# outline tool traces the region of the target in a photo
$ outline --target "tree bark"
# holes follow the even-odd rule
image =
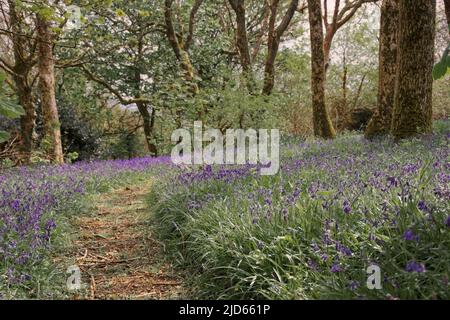
[[[345,130],[348,123],[348,75],[347,54],[345,49],[343,55],[342,77],[341,75],[342,83],[342,97],[335,102],[335,112],[331,114],[331,118],[335,120],[332,121],[334,128],[339,132]]]
[[[333,25],[329,25],[326,29],[325,36],[323,43],[324,57],[324,64],[325,70],[328,70],[328,68],[330,64],[330,55],[332,43],[336,32],[337,31]]]
[[[392,112],[394,104],[397,66],[398,31],[399,25],[399,0],[384,0],[381,9],[380,39],[379,54],[379,79],[378,96],[377,111],[369,123],[365,134],[368,139],[372,138],[376,136],[389,134],[392,122]]]
[[[268,47],[267,56],[265,64],[265,73],[264,84],[262,93],[265,95],[270,95],[273,89],[275,82],[275,62],[278,52],[281,38],[284,33],[288,27],[295,13],[298,6],[299,0],[292,0],[288,9],[279,26],[275,27],[276,20],[277,16],[278,8],[280,0],[272,0],[270,7],[269,32],[268,35]]]
[[[310,28],[311,52],[311,82],[312,96],[313,116],[314,134],[319,137],[330,139],[335,138],[335,131],[334,129],[326,107],[325,96],[325,72],[323,40],[322,10],[320,0],[308,0],[308,5]]]
[[[143,119],[143,127],[147,149],[151,155],[152,156],[157,156],[158,154],[156,145],[152,141],[154,125],[154,112],[153,107],[150,113],[146,104],[141,103],[137,103],[137,106],[140,113]]]
[[[153,157],[158,155],[156,146],[153,142],[153,134],[155,115],[155,111],[153,107],[150,114],[148,105],[148,103],[141,102],[137,102],[136,105],[141,116],[143,120],[143,127],[146,145],[148,151]],[[137,99],[141,98],[142,93],[141,68],[141,64],[143,57],[144,42],[143,38],[143,34],[140,34],[138,39],[137,58],[135,62],[134,69],[134,75],[135,97]]]
[[[270,13],[269,24],[268,36],[267,51],[267,58],[266,58],[264,74],[265,76],[264,80],[264,84],[262,93],[265,95],[270,95],[272,91],[274,86],[275,76],[275,62],[277,54],[279,47],[279,40],[276,34],[276,19],[278,10],[279,0],[272,0],[269,6]]]
[[[325,25],[325,34],[323,43],[324,55],[324,65],[326,73],[330,64],[330,53],[333,40],[336,33],[340,27],[339,23],[340,9],[341,0],[334,0],[334,9],[331,23],[328,22],[328,2],[325,0],[324,3],[324,7],[325,12],[324,13],[323,18]]]
[[[20,35],[24,33],[21,27],[14,0],[8,0],[9,9],[10,23],[12,32],[11,39],[12,39],[15,63],[13,69],[14,73],[13,77],[19,99],[19,103],[23,108],[26,114],[20,118],[21,132],[21,163],[29,164],[33,145],[33,137],[35,125],[36,115],[32,92],[32,86],[28,81],[31,70],[33,66],[33,57],[31,51],[28,57],[24,47],[25,39]]]
[[[239,53],[240,61],[247,87],[250,93],[254,92],[255,88],[255,84],[253,76],[252,64],[250,56],[250,49],[249,49],[247,32],[246,19],[245,0],[228,0],[236,16],[236,44]]]
[[[44,140],[49,146],[49,154],[52,162],[59,164],[64,163],[64,160],[62,147],[60,125],[56,101],[55,90],[54,57],[53,54],[53,40],[50,22],[38,14],[36,21],[37,21],[38,42],[39,62],[38,60],[39,74],[39,81],[41,96],[41,106],[44,123]]]
[[[432,131],[432,90],[433,82],[432,73],[434,62],[434,51],[436,8],[436,0],[400,0],[400,9],[399,44],[397,62],[397,75],[394,108],[391,134],[398,139],[410,137],[422,133],[428,133]]]
[[[21,134],[21,161],[25,164],[29,164],[31,160],[31,155],[33,148],[33,137],[35,125],[36,117],[37,117],[35,109],[34,101],[32,93],[32,88],[28,84],[22,77],[16,76],[18,77],[14,77],[15,82],[20,105],[22,106],[26,114],[20,118]]]
[[[447,20],[447,24],[449,25],[449,29],[450,27],[450,0],[444,0],[445,11]],[[450,33],[450,29],[449,30]]]

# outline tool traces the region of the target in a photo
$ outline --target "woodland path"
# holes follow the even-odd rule
[[[163,246],[153,237],[149,223],[149,212],[145,197],[151,187],[151,183],[147,182],[139,185],[130,186],[108,192],[96,196],[94,208],[91,214],[81,216],[76,219],[76,226],[79,230],[79,236],[76,242],[77,254],[76,263],[81,270],[83,283],[88,285],[85,295],[80,299],[178,299],[182,291],[182,285],[181,278],[173,272],[172,266],[162,260]]]

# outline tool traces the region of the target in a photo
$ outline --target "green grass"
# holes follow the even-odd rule
[[[227,176],[226,169],[216,168],[210,173],[206,167],[190,183],[183,179],[179,182],[170,181],[153,190],[150,199],[155,213],[153,221],[156,225],[158,234],[177,263],[191,274],[191,298],[233,299],[420,299],[449,298],[450,227],[446,225],[450,209],[448,194],[450,172],[449,139],[450,125],[448,121],[436,123],[436,135],[396,143],[388,139],[370,142],[357,135],[345,135],[332,142],[313,141],[284,146],[281,173],[272,177],[260,177],[251,169],[226,182],[222,177]],[[368,275],[365,270],[374,263],[381,268],[382,290],[369,290],[366,285]],[[408,272],[407,265],[412,262],[425,266],[427,272]],[[409,232],[414,236],[412,240],[404,239]]]

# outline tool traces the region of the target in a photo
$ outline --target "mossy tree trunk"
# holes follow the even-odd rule
[[[34,52],[27,53],[27,49],[25,45],[28,39],[21,35],[25,34],[16,5],[14,0],[8,0],[10,23],[12,31],[11,38],[13,46],[14,58],[15,62],[11,69],[13,70],[13,77],[20,105],[24,108],[25,114],[20,118],[21,132],[21,153],[20,162],[26,164],[30,163],[31,154],[33,147],[33,137],[35,125],[36,114],[33,96],[33,86],[30,77],[31,72],[34,66]]]
[[[367,138],[372,138],[376,136],[389,134],[391,128],[392,118],[392,112],[394,103],[397,65],[398,32],[399,24],[399,0],[383,0],[381,8],[380,40],[379,55],[379,79],[378,96],[377,111],[369,123],[365,133]]]
[[[39,62],[38,60],[39,76],[39,82],[41,97],[41,106],[44,122],[44,140],[48,145],[48,151],[52,162],[60,164],[64,162],[61,138],[60,124],[56,101],[55,90],[54,58],[53,53],[53,40],[50,22],[46,18],[41,16],[38,14],[36,19],[37,23],[38,42]]]
[[[34,102],[32,91],[32,86],[28,82],[25,77],[25,75],[22,76],[18,74],[18,75],[14,77],[15,82],[20,105],[22,106],[26,114],[20,118],[21,134],[21,162],[24,164],[29,164],[31,160],[31,156],[33,148],[33,137],[35,125],[36,117],[37,117]]]
[[[433,82],[432,73],[434,62],[434,52],[436,9],[436,0],[400,0],[399,37],[399,44],[397,60],[397,76],[391,134],[398,139],[410,137],[422,133],[428,133],[432,131],[432,90]]]
[[[190,91],[193,97],[199,93],[199,87],[196,80],[195,73],[195,69],[191,61],[188,51],[193,40],[193,36],[196,14],[204,0],[196,0],[191,10],[189,26],[189,33],[186,42],[183,38],[183,34],[176,31],[173,21],[173,11],[172,7],[174,2],[173,0],[165,0],[164,5],[164,16],[167,38],[184,74],[184,78],[190,87]]]
[[[335,138],[335,131],[334,129],[326,107],[325,96],[325,82],[326,78],[323,39],[323,32],[321,0],[308,0],[308,6],[310,26],[311,52],[311,70],[312,74],[311,79],[312,98],[313,116],[314,134],[319,137],[330,139]]]

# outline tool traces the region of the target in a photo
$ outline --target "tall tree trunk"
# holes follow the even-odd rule
[[[449,25],[449,29],[450,27],[450,0],[444,0],[445,11],[447,20],[447,24]],[[450,33],[450,29],[449,30]]]
[[[151,156],[157,156],[158,154],[156,145],[153,142],[154,125],[155,115],[155,111],[153,107],[150,113],[149,111],[147,103],[137,102],[136,105],[141,116],[143,120],[143,127],[145,139],[147,150]],[[137,91],[136,98],[140,97],[141,89],[140,72],[136,68],[135,74],[135,78]]]
[[[264,80],[264,84],[262,93],[265,95],[270,95],[274,86],[275,76],[275,62],[277,54],[279,47],[279,40],[276,34],[276,27],[275,27],[279,2],[279,0],[272,0],[269,6],[270,13],[269,24],[268,36],[267,51],[267,58],[266,58],[264,74],[265,74]]]
[[[321,0],[308,0],[308,6],[310,27],[311,53],[311,82],[312,96],[313,116],[314,134],[317,136],[329,139],[335,137],[335,132],[326,107],[325,98],[325,74],[324,59],[323,36],[322,13],[321,4]]]
[[[32,87],[28,81],[32,66],[32,52],[28,57],[24,46],[25,40],[21,35],[23,33],[16,8],[15,0],[8,0],[10,21],[12,33],[12,39],[15,63],[13,68],[14,74],[13,76],[20,104],[26,113],[20,118],[21,132],[21,162],[25,164],[30,163],[30,159],[33,146],[33,135],[35,126],[36,114],[32,92]]]
[[[39,57],[38,68],[39,66],[39,81],[41,96],[41,105],[44,123],[44,132],[45,140],[49,145],[49,152],[52,162],[60,164],[65,162],[64,161],[61,138],[60,124],[56,101],[55,90],[54,58],[53,55],[53,38],[52,36],[50,22],[38,14],[37,19],[38,45]]]
[[[325,34],[323,43],[324,55],[324,62],[325,72],[327,72],[330,64],[330,55],[332,43],[335,35],[338,29],[342,26],[339,20],[340,12],[341,0],[334,0],[334,8],[333,15],[331,23],[328,22],[328,1],[324,0],[324,11],[323,20],[325,24]]]
[[[343,57],[343,67],[341,79],[342,79],[342,97],[336,101],[336,114],[334,124],[334,128],[339,132],[345,129],[348,121],[347,117],[348,115],[348,74],[347,55],[346,50],[344,50]]]
[[[434,62],[434,51],[436,8],[436,0],[400,0],[400,9],[399,44],[397,61],[398,66],[392,127],[392,135],[399,139],[413,136],[422,133],[428,133],[432,131],[432,90],[433,82],[432,73]]]
[[[262,93],[265,95],[269,95],[271,94],[275,84],[275,62],[278,51],[279,45],[279,40],[277,39],[272,39],[271,42],[268,47],[268,53],[265,66],[265,73],[264,84]]]
[[[272,0],[270,7],[269,32],[268,33],[268,49],[267,56],[265,64],[265,71],[264,84],[262,93],[265,95],[270,95],[273,89],[275,82],[275,61],[278,53],[281,37],[288,27],[296,11],[298,6],[299,0],[292,0],[286,13],[283,19],[278,27],[275,26],[277,16],[278,8],[280,0]]]
[[[330,63],[330,55],[332,43],[337,30],[335,29],[335,25],[330,25],[326,27],[325,37],[323,42],[324,58],[324,66],[326,71],[328,70]]]
[[[140,113],[143,119],[143,127],[147,149],[151,156],[156,156],[158,155],[156,146],[152,141],[154,125],[154,112],[153,107],[150,113],[146,104],[141,103],[137,103],[137,106]]]
[[[394,104],[397,66],[398,31],[399,25],[399,0],[384,0],[381,9],[380,39],[379,54],[379,79],[378,96],[377,111],[369,123],[365,133],[366,137],[370,139],[376,136],[388,134],[391,128],[392,120],[392,112]]]
[[[231,6],[236,15],[236,45],[238,49],[241,65],[243,72],[244,78],[246,82],[247,87],[250,93],[254,92],[255,88],[255,84],[253,76],[252,64],[250,54],[250,49],[249,49],[247,32],[246,19],[245,0],[228,0]]]
[[[138,102],[136,104],[139,112],[143,120],[143,126],[145,138],[146,146],[149,153],[153,156],[157,156],[157,148],[153,141],[153,131],[154,127],[155,111],[153,106],[150,114],[148,107],[148,103]],[[135,62],[134,71],[135,98],[140,98],[142,94],[142,85],[141,76],[142,74],[141,69],[141,65],[143,57],[144,42],[143,37],[145,36],[141,33],[138,40],[138,47],[137,58]]]
[[[22,106],[26,114],[20,118],[21,132],[21,161],[25,164],[29,164],[31,160],[31,155],[33,148],[33,137],[36,117],[37,117],[34,104],[32,92],[32,88],[24,81],[22,77],[14,77],[18,96],[20,105]]]

